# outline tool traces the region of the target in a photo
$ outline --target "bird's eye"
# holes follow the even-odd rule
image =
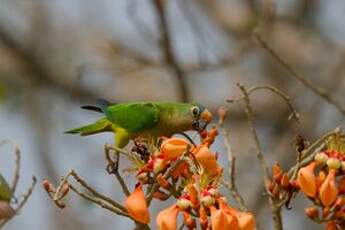
[[[200,115],[200,111],[199,107],[195,106],[191,108],[191,112],[192,116],[197,117]]]

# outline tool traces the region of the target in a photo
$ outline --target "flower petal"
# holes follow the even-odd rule
[[[311,197],[315,197],[316,193],[316,177],[314,171],[316,164],[317,163],[313,162],[308,165],[304,167],[303,167],[299,170],[298,175],[297,182],[302,191],[308,196]]]
[[[324,206],[329,206],[335,202],[339,191],[335,183],[335,176],[336,170],[334,169],[330,169],[330,170],[325,181],[323,183],[320,188],[319,196],[321,201]]]
[[[179,212],[179,208],[175,205],[173,205],[163,210],[157,215],[156,222],[159,230],[176,230],[177,228],[177,216]]]
[[[129,215],[138,222],[146,224],[150,222],[150,217],[144,193],[142,189],[142,186],[138,186],[133,192],[131,195],[126,198],[125,202],[125,206],[127,210]]]

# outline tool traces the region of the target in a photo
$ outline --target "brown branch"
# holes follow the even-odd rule
[[[174,49],[172,41],[172,37],[170,33],[167,14],[166,9],[168,2],[163,0],[152,0],[152,3],[157,14],[159,19],[159,26],[162,40],[161,43],[162,48],[164,51],[165,62],[169,65],[175,74],[179,87],[179,91],[181,98],[181,100],[185,102],[189,100],[190,96],[187,88],[185,76],[186,75],[184,71],[180,66],[176,57],[176,54],[174,53]]]
[[[248,95],[258,90],[262,90],[262,89],[271,91],[281,97],[285,101],[289,108],[291,112],[291,114],[289,117],[289,119],[293,118],[298,124],[299,122],[299,115],[297,111],[294,108],[291,102],[291,100],[289,96],[277,88],[273,86],[269,85],[258,85],[260,86],[255,86],[248,89],[247,90]],[[235,99],[228,99],[227,102],[232,103],[241,100],[245,99],[245,96],[240,97]]]
[[[20,158],[21,160],[20,154],[20,150],[18,145],[14,142],[10,140],[4,140],[0,142],[0,146],[9,143],[7,144],[11,144],[15,149],[15,166],[13,175],[13,180],[11,184],[11,190],[12,194],[14,194],[16,190],[20,177]]]
[[[128,196],[130,195],[130,192],[124,180],[120,174],[119,169],[119,164],[120,156],[119,154],[124,152],[126,152],[116,147],[110,147],[107,145],[104,146],[105,158],[108,164],[107,167],[107,172],[110,174],[114,174],[120,185],[125,195]],[[115,150],[115,161],[110,155],[110,151],[108,150]],[[128,152],[127,155],[128,157]]]
[[[119,209],[114,207],[115,206],[110,205],[102,200],[98,198],[85,193],[81,192],[77,189],[74,186],[70,185],[71,190],[75,192],[76,194],[89,201],[98,205],[103,208],[108,210],[112,212],[122,216],[129,217],[129,215],[125,212]]]
[[[230,140],[230,132],[224,127],[224,123],[223,122],[218,125],[222,128],[224,137],[224,141],[225,147],[227,151],[229,165],[229,169],[228,174],[229,172],[229,182],[227,182],[223,180],[222,182],[225,187],[230,191],[232,196],[236,202],[239,207],[241,211],[246,211],[248,210],[246,206],[243,198],[240,194],[237,188],[235,178],[236,163],[236,159],[233,153]]]
[[[264,185],[266,190],[269,195],[270,193],[268,187],[270,180],[268,168],[262,152],[261,146],[256,129],[256,123],[253,111],[250,100],[249,95],[246,89],[243,85],[237,84],[244,96],[245,106],[245,111],[247,116],[251,131],[254,140],[256,151],[256,155],[261,167]],[[274,229],[277,230],[282,230],[283,228],[282,218],[281,213],[281,207],[277,206],[275,201],[272,196],[268,196],[269,201],[272,215],[274,224]]]
[[[334,106],[338,111],[344,115],[345,115],[345,109],[341,103],[329,95],[326,90],[320,87],[314,86],[314,84],[303,75],[291,66],[286,59],[281,56],[266,42],[258,31],[254,31],[254,36],[261,46],[279,63],[296,79],[301,82],[301,83],[330,104]]]

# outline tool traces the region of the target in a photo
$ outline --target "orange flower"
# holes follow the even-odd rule
[[[275,162],[272,168],[272,172],[273,178],[276,183],[279,183],[283,175],[283,172],[279,163],[277,162]]]
[[[190,184],[187,186],[188,190],[188,194],[190,195],[191,201],[194,207],[197,207],[199,205],[198,192],[196,189],[195,185],[191,184]]]
[[[204,146],[202,147],[201,147],[199,151],[196,152],[195,156],[200,165],[207,171],[210,172],[216,172],[219,167],[218,166],[216,158],[216,155],[210,151],[208,147]]]
[[[133,192],[131,195],[126,198],[125,202],[125,206],[127,210],[129,215],[138,222],[146,224],[150,222],[150,218],[148,209],[144,193],[142,189],[142,186],[138,186]]]
[[[238,212],[237,218],[239,223],[239,230],[254,230],[256,225],[255,220],[255,219],[252,213],[248,212]]]
[[[205,209],[204,206],[200,206],[199,211],[199,218],[201,229],[206,229],[208,225],[208,223],[207,214]]]
[[[176,230],[177,228],[177,216],[179,212],[179,208],[175,205],[173,205],[168,208],[161,211],[157,216],[156,220],[158,227],[158,229],[163,230]]]
[[[220,230],[225,229],[238,230],[239,228],[239,224],[236,216],[233,215],[221,208],[219,209],[217,209],[213,206],[210,207],[211,215],[211,222],[212,230]]]
[[[164,159],[169,160],[176,158],[183,154],[187,149],[190,144],[188,141],[182,138],[170,138],[166,140],[161,144],[161,155]]]
[[[338,193],[338,189],[336,186],[335,181],[335,177],[336,169],[330,169],[326,179],[321,186],[319,195],[321,201],[324,206],[329,206],[334,203],[337,198]]]
[[[297,182],[302,191],[308,196],[313,197],[315,197],[316,193],[316,178],[314,172],[314,171],[316,164],[317,163],[313,162],[308,165],[304,167],[303,167],[299,170],[298,175]]]
[[[218,132],[216,128],[212,128],[208,133],[207,131],[207,135],[205,139],[203,140],[202,141],[202,145],[209,147],[211,145],[212,145],[215,139],[218,134]]]
[[[338,229],[336,223],[334,221],[330,221],[327,223],[326,230],[337,230]]]
[[[220,198],[218,201],[220,208],[220,209],[224,210],[227,214],[231,215],[237,218],[238,224],[238,229],[241,230],[254,230],[256,226],[255,219],[252,213],[248,212],[240,212],[237,210],[227,205],[226,201],[224,199]]]
[[[184,222],[188,229],[196,229],[196,223],[195,219],[193,219],[189,213],[184,211],[183,214],[183,216]]]
[[[176,167],[174,171],[172,173],[172,178],[174,179],[178,179],[179,177],[188,175],[189,171],[189,167],[188,163],[184,162],[182,163]]]

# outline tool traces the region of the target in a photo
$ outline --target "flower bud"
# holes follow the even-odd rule
[[[290,184],[288,174],[286,173],[284,173],[280,181],[280,185],[285,189],[286,189],[288,188]]]
[[[328,207],[324,207],[322,211],[322,216],[323,218],[327,216],[330,212],[330,208]]]
[[[163,192],[158,190],[159,191],[157,191],[153,194],[153,198],[163,201],[167,200],[170,196],[168,196],[170,195]]]
[[[182,211],[183,210],[190,208],[192,205],[192,201],[191,203],[190,199],[185,198],[181,198],[179,199],[178,199],[176,204],[178,208],[179,207]]]
[[[272,168],[272,172],[273,178],[276,183],[280,183],[278,182],[280,181],[283,174],[283,172],[281,168],[279,163],[277,162],[275,162]]]
[[[165,169],[166,163],[164,159],[160,158],[156,158],[154,162],[153,168],[153,172],[156,174],[158,173],[164,169]]]
[[[142,184],[146,184],[147,183],[149,178],[148,177],[148,173],[146,172],[142,172],[140,173],[136,176],[138,181]]]
[[[142,186],[138,186],[126,199],[125,202],[125,206],[127,210],[129,215],[138,222],[146,224],[150,222],[150,217],[146,201],[145,195],[142,189]]]
[[[333,221],[329,221],[326,226],[326,230],[338,230],[338,228],[336,222]]]
[[[213,196],[218,196],[219,194],[219,193],[218,189],[214,188],[210,188],[209,190],[208,188],[208,193],[209,193]]]
[[[68,193],[69,191],[69,187],[70,187],[68,183],[69,182],[67,182],[63,184],[61,188],[60,193],[61,194],[60,199],[64,198]]]
[[[336,170],[334,169],[330,169],[330,170],[325,181],[323,183],[320,188],[319,197],[323,205],[327,207],[334,203],[337,197],[338,193],[338,189],[335,183],[335,176]]]
[[[163,141],[163,143],[161,145],[161,154],[165,159],[169,160],[174,159],[185,153],[187,149],[190,144],[188,141],[182,138],[177,138],[173,137]]]
[[[170,187],[170,183],[166,180],[162,174],[159,174],[156,178],[156,179],[160,186],[166,189],[169,189]]]
[[[305,213],[308,217],[312,219],[320,217],[319,216],[319,209],[318,211],[317,207],[313,206],[311,207],[305,208]]]
[[[315,160],[316,161],[322,163],[326,163],[328,159],[327,153],[326,155],[324,152],[319,152],[321,153],[316,154],[314,158]]]
[[[223,107],[218,108],[217,112],[218,114],[219,120],[219,124],[223,124],[225,119],[226,119],[228,113],[228,109],[222,106]]]
[[[308,165],[304,167],[303,167],[299,170],[298,175],[297,182],[302,191],[308,196],[311,197],[315,197],[316,193],[316,179],[314,171],[316,164],[317,163],[313,162]]]
[[[42,181],[42,184],[45,190],[50,193],[55,193],[56,191],[55,187],[53,185],[49,180],[45,179]]]
[[[341,209],[339,208],[345,207],[345,197],[341,197],[339,196],[336,201],[335,204],[335,208],[337,209]]]
[[[192,218],[190,214],[186,212],[183,212],[183,214],[184,222],[187,228],[191,230],[194,229],[196,229],[196,222],[194,218]]]
[[[253,214],[249,212],[238,212],[237,217],[239,225],[239,229],[242,230],[254,230],[256,225],[255,219]]]
[[[337,169],[341,167],[341,163],[338,159],[334,158],[329,158],[327,161],[327,166],[331,169]]]
[[[206,196],[202,196],[201,201],[202,204],[206,206],[209,206],[214,205],[215,201],[215,199],[210,195],[204,195]]]
[[[169,207],[159,212],[159,213],[156,218],[156,222],[159,230],[160,229],[173,230],[177,229],[177,217],[180,210],[179,209],[176,205],[173,205]]]

